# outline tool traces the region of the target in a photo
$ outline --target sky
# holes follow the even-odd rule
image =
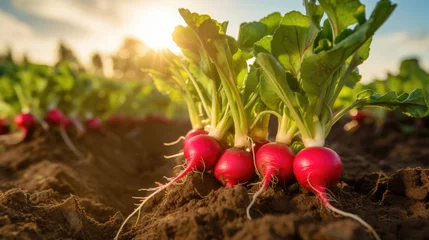
[[[176,25],[183,24],[177,9],[182,8],[187,8],[194,12],[208,14],[220,21],[229,20],[228,34],[236,37],[240,23],[258,20],[270,13],[277,11],[284,14],[292,10],[305,11],[301,0],[144,0],[0,0],[0,52],[5,51],[7,46],[11,46],[14,51],[14,57],[18,59],[25,53],[29,56],[30,60],[50,64],[55,62],[58,41],[62,40],[75,51],[79,58],[84,63],[89,64],[90,55],[94,52],[101,52],[104,56],[108,56],[119,48],[124,36],[134,36],[155,47],[166,46],[174,49],[174,44],[171,39],[171,33]],[[429,70],[429,0],[392,0],[399,5],[392,15],[376,34],[373,40],[370,57],[359,69],[364,81],[369,81],[375,78],[384,78],[387,71],[394,73],[398,70],[401,59],[408,57],[416,57],[420,59],[422,65]],[[360,0],[366,6],[368,16],[378,1],[374,0]]]

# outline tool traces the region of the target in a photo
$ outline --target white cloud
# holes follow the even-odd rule
[[[54,52],[50,51],[55,45],[55,39],[41,37],[36,35],[30,26],[22,22],[13,16],[1,10],[0,11],[0,28],[2,32],[8,34],[0,34],[0,47],[9,46],[13,48],[15,57],[21,56],[25,53],[28,53],[30,59],[40,62],[50,63],[53,62],[54,56]]]
[[[5,37],[9,34],[16,36],[24,36],[32,33],[32,31],[30,27],[25,24],[21,22],[13,16],[0,10],[0,20],[1,18],[0,25],[0,30],[1,28],[3,32],[9,33],[0,35],[0,37]]]
[[[100,0],[83,1],[77,0],[63,0],[59,1],[53,0],[13,0],[14,6],[18,9],[45,19],[71,24],[87,30],[86,33],[77,36],[71,33],[70,37],[66,37],[62,39],[74,50],[80,60],[85,64],[89,64],[90,60],[90,56],[94,51],[105,52],[107,55],[116,50],[119,46],[125,34],[124,30],[125,18],[123,18],[125,6],[130,6],[114,0],[110,1]],[[0,50],[5,46],[12,46],[16,57],[20,57],[27,52],[32,61],[50,64],[56,62],[56,54],[59,38],[42,36],[33,29],[31,25],[21,21],[14,16],[6,12],[0,10],[0,26],[3,32],[9,33],[0,35]]]
[[[13,0],[13,4],[16,8],[41,17],[62,22],[73,24],[89,30],[96,30],[101,28],[103,29],[118,23],[118,14],[121,6],[119,1],[93,0],[94,1],[64,0],[59,1],[57,0]]]
[[[413,34],[405,32],[396,32],[394,33],[379,35],[375,34],[371,47],[370,57],[359,68],[360,71],[363,77],[363,82],[367,82],[376,78],[383,79],[387,76],[387,72],[395,73],[399,70],[399,66],[402,59],[412,57],[418,57],[422,66],[429,71],[429,34]]]

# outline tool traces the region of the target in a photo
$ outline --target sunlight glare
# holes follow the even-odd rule
[[[135,31],[135,34],[140,38],[151,48],[157,49],[164,48],[169,48],[172,52],[177,52],[180,50],[176,45],[172,39],[172,33],[177,25],[183,24],[183,21],[180,16],[178,12],[171,12],[166,10],[156,9],[149,9],[141,15],[141,18],[138,22],[138,27]]]

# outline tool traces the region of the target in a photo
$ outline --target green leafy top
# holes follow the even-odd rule
[[[306,146],[323,146],[326,137],[335,121],[349,110],[355,107],[370,106],[379,106],[391,109],[398,108],[413,116],[422,116],[426,104],[425,97],[418,91],[405,95],[381,95],[371,92],[372,96],[358,100],[333,117],[333,107],[340,93],[344,86],[353,87],[361,78],[356,68],[368,58],[372,37],[377,29],[386,21],[396,6],[387,0],[380,0],[368,19],[365,16],[365,7],[357,0],[338,1],[334,0],[320,0],[318,5],[313,1],[304,1],[306,6],[306,15],[293,11],[285,14],[278,27],[272,36],[266,36],[254,44],[253,50],[256,57],[256,61],[263,73],[261,80],[261,97],[268,107],[280,112],[285,108],[285,114],[292,118],[299,130]],[[327,14],[328,18],[324,23],[320,25],[323,11]]]
[[[147,113],[176,114],[183,110],[173,103],[166,97],[157,92],[152,82],[138,81],[121,82],[75,70],[68,62],[64,61],[54,66],[50,66],[27,63],[18,65],[12,64],[0,64],[0,118],[10,119],[22,111],[31,111],[39,121],[43,121],[45,112],[56,106],[71,118],[82,117],[90,113],[103,119],[114,114],[128,114],[134,117],[142,117]]]
[[[429,93],[429,75],[425,70],[420,67],[418,60],[414,58],[404,59],[400,65],[398,74],[394,74],[388,73],[387,78],[382,80],[375,80],[370,83],[365,85],[361,84],[357,84],[354,89],[344,88],[339,96],[340,100],[336,104],[336,108],[345,107],[355,102],[356,96],[362,96],[362,90],[372,90],[369,92],[375,92],[381,95],[389,96],[394,92],[397,94],[401,94],[410,93],[411,96],[419,96],[418,101],[413,101],[418,103],[418,105],[410,105],[410,108],[403,108],[399,107],[398,110],[402,111],[405,114],[414,117],[423,117],[428,115],[429,111],[429,107],[425,104]],[[419,89],[418,95],[411,93],[415,92],[416,88]],[[405,109],[415,108],[416,111],[409,111]],[[386,107],[390,110],[394,110],[390,107]],[[405,106],[405,103],[401,104]]]
[[[180,47],[185,50],[184,53],[187,57],[192,59],[202,70],[205,75],[214,82],[215,89],[212,92],[222,89],[220,96],[213,97],[212,106],[217,106],[222,99],[226,99],[226,104],[221,104],[229,106],[231,115],[234,123],[235,135],[234,147],[245,147],[247,140],[247,134],[248,130],[247,117],[241,97],[240,92],[242,88],[244,88],[247,77],[247,71],[246,54],[239,48],[236,40],[226,34],[227,22],[221,23],[211,18],[207,15],[200,15],[196,13],[192,13],[186,9],[179,9],[179,12],[187,24],[187,27],[177,27],[173,37]],[[217,129],[213,123],[211,133],[219,131],[223,132],[227,125],[222,123]],[[189,40],[182,39],[189,37],[194,43],[198,42],[197,47],[189,47],[183,43]],[[218,136],[223,134],[213,133]],[[193,54],[188,53],[193,50]]]
[[[280,12],[275,12],[257,21],[246,23],[242,23],[240,27],[237,42],[238,47],[242,50],[250,53],[253,49],[253,45],[258,41],[267,35],[272,35],[277,28],[282,18]]]

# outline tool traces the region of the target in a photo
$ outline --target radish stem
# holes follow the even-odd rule
[[[266,174],[263,178],[262,185],[258,191],[252,196],[252,200],[246,209],[246,214],[248,219],[251,220],[252,220],[252,218],[250,214],[250,210],[251,208],[254,204],[258,196],[264,192],[268,186],[272,178],[275,174],[273,169],[271,169],[267,171],[267,176]]]
[[[185,139],[185,137],[184,136],[180,136],[178,139],[172,142],[168,143],[164,143],[164,146],[172,146],[179,143],[181,141]]]
[[[307,177],[307,183],[316,194],[323,203],[327,209],[338,214],[355,220],[358,222],[368,230],[369,230],[376,240],[381,240],[381,239],[377,233],[368,223],[358,216],[354,214],[343,211],[332,206],[327,197],[326,190],[321,191],[317,189],[311,184],[309,179],[311,174],[310,172]]]
[[[114,239],[117,240],[125,225],[130,219],[132,216],[141,211],[142,207],[144,206],[146,202],[157,194],[159,193],[173,184],[182,178],[192,170],[188,168],[184,170],[181,173],[168,183],[162,186],[151,189],[156,191],[153,192],[153,193],[146,197],[141,198],[141,202],[137,208],[125,219],[117,233]]]
[[[60,128],[60,132],[61,136],[63,139],[65,143],[68,147],[77,157],[81,158],[85,157],[84,156],[75,146],[70,139],[65,129],[61,127]]]
[[[318,194],[319,197],[328,209],[340,215],[351,218],[355,220],[365,227],[368,231],[369,230],[376,240],[381,240],[381,239],[377,233],[368,223],[358,216],[354,214],[346,212],[336,208],[330,204],[330,202],[326,199],[326,195],[321,193],[322,194]]]
[[[185,154],[182,152],[179,153],[171,155],[164,155],[164,158],[168,159],[173,158],[180,156],[183,156]]]

